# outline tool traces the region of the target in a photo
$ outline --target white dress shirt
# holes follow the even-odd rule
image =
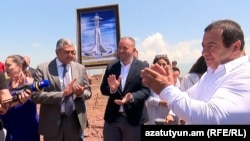
[[[183,92],[184,91],[190,88],[191,87],[200,80],[200,78],[198,74],[196,73],[189,73],[185,75],[182,79],[180,83],[180,88]]]
[[[124,65],[121,60],[120,64],[121,62],[121,73],[120,74],[122,78],[121,83],[121,88],[123,92],[125,85],[128,74],[133,60],[130,61],[132,62],[128,63],[130,64]],[[124,112],[124,108],[123,105],[121,105],[119,111],[120,112]]]
[[[58,73],[60,81],[61,86],[63,90],[65,89],[63,85],[63,69],[64,69],[62,65],[64,63],[60,62],[57,58],[56,60]],[[67,64],[66,68],[67,68],[69,74],[69,78],[71,80],[69,80],[71,83],[72,79],[71,73],[72,75],[71,71],[72,72],[70,64]],[[61,109],[61,113],[64,113],[65,111],[64,96],[62,99]],[[75,105],[73,105],[73,110],[75,110]]]
[[[217,69],[213,71],[209,67],[207,72],[202,77],[199,82],[185,92],[182,92],[177,88],[173,86],[169,86],[163,89],[160,94],[160,98],[164,99],[168,102],[169,106],[173,111],[177,115],[182,119],[188,124],[250,124],[250,67],[249,58],[245,56],[234,60],[222,65],[219,65]]]
[[[151,93],[149,97],[146,101],[147,111],[148,111],[149,121],[145,124],[148,125],[155,125],[155,119],[159,118],[161,119],[165,119],[168,114],[170,114],[174,116],[176,115],[172,112],[173,111],[169,109],[169,107],[164,106],[160,104],[158,103],[160,103],[160,99],[159,95],[158,95],[153,91],[151,89]]]

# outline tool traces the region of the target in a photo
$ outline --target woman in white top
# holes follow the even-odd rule
[[[156,121],[154,120],[159,119],[164,119],[166,120],[164,124],[168,124],[173,123],[175,118],[175,114],[168,108],[167,102],[159,98],[159,94],[158,96],[155,92],[151,90],[151,93],[149,97],[146,102],[147,106],[148,113],[149,119],[149,121],[145,124],[148,125],[154,125]],[[158,64],[162,67],[165,67],[166,65],[170,65],[170,62],[167,56],[168,55],[156,55],[154,59],[153,64]]]
[[[205,60],[203,56],[200,56],[195,63],[191,68],[188,74],[185,75],[182,80],[180,85],[180,89],[183,91],[185,91],[192,86],[197,82],[199,81],[202,75],[206,72],[207,68],[207,66]]]
[[[185,75],[182,80],[180,84],[180,89],[183,91],[185,91],[191,87],[200,80],[201,76],[207,71],[207,66],[205,60],[203,56],[200,56],[195,63],[191,68],[188,74]],[[184,121],[180,119],[179,120],[179,124],[183,125],[184,123],[185,125],[185,121]]]

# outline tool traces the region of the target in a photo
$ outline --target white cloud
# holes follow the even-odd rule
[[[149,64],[151,64],[153,60],[155,55],[162,54],[167,54],[170,60],[177,60],[179,68],[181,69],[183,73],[181,74],[186,74],[188,70],[189,70],[191,66],[201,54],[201,41],[199,40],[183,41],[173,45],[168,44],[161,33],[156,33],[149,36],[144,40],[140,42],[139,43],[140,40],[136,38],[137,43],[136,48],[137,48],[139,53],[139,57],[141,60],[145,60],[149,62]]]
[[[201,45],[200,47],[201,41],[197,40],[188,41],[180,42],[174,45],[171,45],[167,43],[164,39],[163,35],[160,33],[156,33],[149,36],[144,40],[136,44],[138,45],[136,46],[139,52],[139,58],[142,60],[147,60],[148,62],[152,62],[155,55],[162,54],[167,54],[170,60],[176,60],[180,63],[178,64],[185,63],[189,63],[194,61],[192,60],[196,60],[201,54]]]

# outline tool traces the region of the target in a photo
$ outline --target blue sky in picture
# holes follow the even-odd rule
[[[81,34],[81,41],[82,55],[85,56],[95,56],[101,59],[100,56],[107,56],[113,53],[117,52],[117,40],[119,40],[118,38],[116,41],[116,24],[115,9],[105,10],[99,11],[95,10],[91,12],[87,12],[80,9],[79,11],[79,15],[81,19],[79,24],[82,26],[80,26]]]
[[[241,26],[245,34],[246,48],[247,54],[250,54],[250,11],[249,9],[250,1],[244,0],[190,0],[156,0],[152,1],[132,0],[130,1],[120,0],[44,0],[40,1],[28,0],[5,0],[0,2],[0,17],[1,21],[0,28],[0,36],[1,46],[0,61],[4,61],[8,55],[16,54],[27,55],[31,57],[31,66],[34,67],[43,62],[51,60],[56,56],[55,51],[56,41],[60,38],[64,37],[69,38],[77,45],[77,18],[76,9],[101,6],[105,5],[118,4],[119,8],[120,32],[121,36],[130,36],[136,39],[136,46],[139,52],[139,58],[152,63],[154,56],[158,54],[167,54],[171,60],[177,60],[182,76],[186,74],[194,62],[201,54],[201,42],[203,37],[204,29],[207,25],[213,21],[221,19],[231,19],[237,21]],[[102,73],[104,69],[91,69],[87,71],[91,74]]]

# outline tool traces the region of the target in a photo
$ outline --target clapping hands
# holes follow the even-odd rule
[[[116,78],[116,75],[111,74],[110,76],[109,74],[108,81],[108,82],[111,92],[115,92],[117,90],[121,83],[122,78],[120,75],[117,80]],[[132,100],[133,98],[132,94],[131,93],[127,93],[121,100],[119,99],[115,99],[114,102],[115,103],[118,105],[122,105]]]
[[[132,94],[131,93],[127,93],[122,99],[123,100],[117,99],[115,99],[114,102],[115,103],[118,105],[122,105],[132,100],[133,98]]]
[[[158,94],[166,87],[170,85],[174,85],[174,81],[173,74],[171,67],[171,66],[168,65],[165,67],[164,68],[160,66],[157,64],[152,64],[150,68],[146,68],[141,71],[142,82],[147,86],[157,93]]]
[[[111,90],[111,92],[115,92],[121,83],[121,79],[122,79],[120,75],[118,79],[116,79],[116,75],[110,74],[112,75],[109,75],[108,79],[108,83]]]

